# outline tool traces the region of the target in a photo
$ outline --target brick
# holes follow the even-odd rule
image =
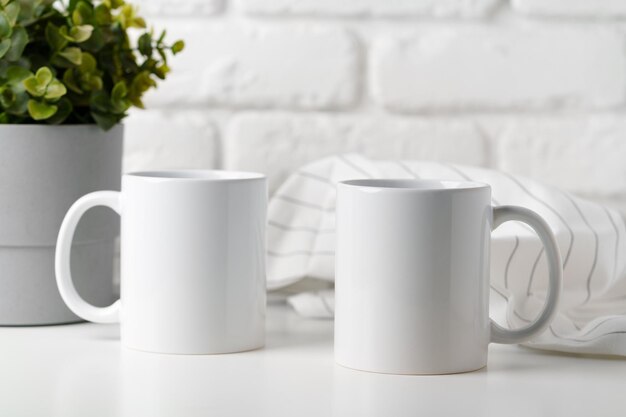
[[[317,114],[309,115],[248,113],[234,118],[229,127],[225,142],[225,168],[260,171],[268,174],[272,192],[282,183],[290,173],[307,163],[323,157],[339,153],[356,152],[377,159],[425,159],[477,165],[485,165],[486,143],[472,122],[445,119],[438,120],[410,118],[333,116]]]
[[[203,21],[181,21],[168,21],[168,34],[171,39],[182,38],[187,42],[187,49],[171,61],[172,72],[167,81],[147,96],[147,104],[166,106],[185,104],[216,105],[231,107],[252,108],[338,109],[353,106],[359,98],[360,58],[356,42],[346,31],[299,25],[293,28],[261,26],[245,24],[208,24]]]
[[[133,4],[139,7],[140,15],[153,16],[193,16],[212,15],[221,11],[223,7],[223,0],[133,0]]]
[[[418,16],[454,17],[471,17],[484,16],[493,10],[500,0],[475,0],[471,1],[461,0],[345,0],[339,1],[335,0],[238,0],[236,4],[240,10],[250,14],[273,15],[302,15],[325,16],[342,16],[395,17]]]
[[[582,117],[543,118],[512,122],[503,129],[497,142],[496,157],[500,169],[513,173],[532,177],[580,194],[605,198],[616,197],[623,199],[626,194],[626,121],[621,116],[588,116]]]
[[[606,0],[600,1],[578,0],[512,0],[511,4],[514,11],[529,15],[547,16],[556,17],[577,17],[600,18],[622,17],[626,16],[626,2],[623,0]]]
[[[623,38],[614,31],[596,28],[573,29],[559,28],[531,28],[468,27],[453,29],[425,31],[408,38],[386,38],[376,43],[373,54],[372,85],[374,97],[388,109],[401,112],[414,112],[434,110],[449,110],[589,108],[608,108],[622,103],[624,98],[626,69]]]
[[[134,110],[125,121],[125,139],[123,171],[128,172],[153,169],[202,169],[215,168],[219,161],[219,149],[217,132],[210,121],[207,111],[189,110],[178,111],[150,110]]]

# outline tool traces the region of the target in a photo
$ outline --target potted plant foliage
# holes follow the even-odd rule
[[[91,191],[105,189],[119,189],[120,185],[123,127],[120,123],[131,106],[143,108],[142,95],[170,72],[167,63],[168,56],[182,51],[184,42],[165,43],[165,32],[156,35],[137,14],[136,8],[122,0],[0,0],[0,325],[29,325],[71,322],[78,320],[64,305],[56,288],[54,274],[54,243],[64,213],[77,198]],[[112,219],[101,213],[92,213],[78,228],[72,259],[79,291],[96,304],[104,305],[113,300],[112,274],[114,241],[117,233]]]

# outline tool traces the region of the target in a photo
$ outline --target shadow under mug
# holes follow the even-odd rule
[[[155,352],[185,354],[209,354],[235,352],[263,347],[266,297],[265,286],[265,232],[267,197],[266,179],[262,174],[224,171],[153,171],[123,175],[121,192],[109,191],[94,192],[77,200],[67,213],[59,232],[56,253],[56,277],[61,296],[70,309],[79,316],[89,321],[103,323],[121,321],[121,344],[133,349]],[[109,207],[121,215],[121,298],[110,306],[102,308],[91,305],[82,299],[74,287],[70,270],[70,252],[75,229],[82,215],[89,209],[100,205]]]
[[[335,360],[346,367],[374,372],[404,374],[438,374],[462,372],[480,369],[487,364],[488,343],[521,343],[544,331],[555,314],[562,283],[562,263],[555,237],[546,222],[535,213],[522,207],[509,206],[491,207],[491,187],[486,184],[463,181],[397,180],[352,180],[339,183],[337,207],[337,239],[335,297]],[[523,328],[512,330],[504,329],[489,319],[490,232],[502,223],[512,220],[523,221],[535,230],[544,245],[549,268],[549,283],[545,306],[536,320]]]

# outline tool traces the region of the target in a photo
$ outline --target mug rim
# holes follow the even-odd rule
[[[462,192],[489,189],[490,185],[486,183],[476,181],[464,180],[436,179],[418,179],[393,178],[389,179],[356,179],[341,181],[339,185],[364,190],[378,191],[401,192]]]
[[[220,170],[190,169],[168,169],[164,170],[155,170],[137,171],[126,173],[122,176],[127,177],[141,179],[149,181],[173,181],[186,182],[190,181],[203,182],[237,182],[244,181],[265,180],[266,176],[261,173],[246,171]]]

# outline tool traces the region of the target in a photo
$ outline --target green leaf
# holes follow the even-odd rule
[[[72,26],[69,30],[66,26],[62,26],[59,30],[59,34],[68,41],[80,43],[85,41],[89,39],[93,31],[93,26],[89,25]]]
[[[163,64],[167,64],[168,61],[167,56],[164,49],[162,47],[158,47],[157,50],[157,52],[163,62]]]
[[[116,101],[112,101],[112,111],[116,114],[122,114],[127,111],[130,106],[130,104],[127,100],[123,99],[125,100]]]
[[[0,59],[4,57],[5,55],[9,50],[11,46],[11,40],[9,39],[2,39],[4,40],[0,41]]]
[[[6,88],[1,91],[0,96],[0,106],[5,109],[10,107],[15,102],[16,98],[16,96],[14,92],[9,88]]]
[[[93,31],[94,27],[90,25],[78,25],[80,26],[75,26],[70,29],[69,34],[69,39],[67,40],[72,40],[78,43],[84,42],[90,38]]]
[[[97,24],[102,26],[111,24],[113,20],[110,10],[106,5],[100,4],[94,9],[95,20]]]
[[[127,94],[127,89],[125,83],[122,81],[117,82],[112,90],[111,96],[112,100],[119,100],[125,98]]]
[[[116,9],[124,5],[124,1],[122,0],[104,0],[103,2],[108,8],[112,9]]]
[[[105,46],[106,42],[104,34],[102,29],[96,27],[92,33],[90,38],[86,41],[81,44],[81,48],[84,49],[95,52],[99,51]]]
[[[49,84],[47,88],[45,93],[44,98],[50,100],[54,100],[59,98],[63,96],[67,93],[66,87],[58,80],[54,79]]]
[[[165,79],[167,74],[170,72],[170,68],[165,64],[155,68],[154,72],[157,77],[162,80],[164,80]]]
[[[86,79],[85,83],[89,88],[92,91],[97,91],[102,89],[103,87],[103,81],[101,77],[96,75],[91,75]]]
[[[80,66],[82,62],[82,52],[80,48],[76,47],[68,47],[58,54],[70,62],[75,65]]]
[[[104,114],[92,111],[91,114],[93,118],[96,122],[99,127],[106,131],[110,130],[114,126],[119,122],[119,119],[113,115],[109,114]]]
[[[28,93],[35,97],[42,97],[46,92],[48,86],[54,78],[50,69],[46,67],[41,67],[36,74],[30,76],[23,81],[23,85]]]
[[[76,93],[81,94],[83,94],[83,92],[78,85],[74,77],[74,71],[71,69],[67,69],[69,70],[66,70],[63,76],[63,81],[67,88],[68,88]]]
[[[6,113],[2,112],[4,113],[0,113],[0,124],[7,124],[11,121],[9,121],[9,117]]]
[[[142,29],[147,27],[145,20],[141,17],[135,17],[132,21],[130,25],[130,27],[138,28]]]
[[[83,1],[79,1],[76,6],[72,13],[72,20],[75,25],[83,25],[87,24],[91,22],[93,18],[93,13],[91,8]]]
[[[111,105],[115,113],[123,113],[128,109],[129,105],[126,99],[127,91],[126,85],[122,80],[116,84],[112,90],[111,95]]]
[[[83,72],[91,72],[95,70],[96,70],[97,64],[96,60],[93,55],[89,54],[91,53],[84,52],[82,54],[81,64],[79,66],[80,71]]]
[[[142,71],[134,77],[132,81],[129,89],[128,100],[135,106],[140,108],[144,108],[141,99],[142,94],[150,88],[156,85],[156,82],[150,77],[150,73],[146,71]]]
[[[41,84],[34,75],[27,78],[23,81],[23,85],[29,94],[35,97],[41,97],[45,94],[46,86]]]
[[[163,30],[157,41],[157,44],[160,45],[162,44],[166,35],[166,30]]]
[[[43,67],[39,68],[35,75],[36,78],[39,83],[45,87],[54,79],[54,77],[51,71],[48,67]]]
[[[27,30],[21,27],[16,27],[13,32],[11,39],[11,46],[10,50],[6,53],[6,59],[13,62],[20,59],[29,40]]]
[[[59,124],[63,123],[72,112],[73,110],[73,106],[70,100],[66,98],[63,98],[56,104],[58,108],[56,113],[45,121],[48,123],[51,124]]]
[[[31,23],[35,21],[35,3],[32,1],[24,1],[18,0],[20,4],[21,8],[20,13],[20,17],[23,23]]]
[[[44,102],[33,100],[32,99],[28,101],[28,113],[33,119],[38,121],[47,119],[51,117],[56,113],[58,108],[56,105],[44,103]]]
[[[69,12],[73,11],[76,7],[79,0],[69,0],[68,9]]]
[[[185,47],[185,42],[182,40],[178,40],[172,45],[171,49],[173,54],[175,55],[183,51]]]
[[[48,43],[52,48],[55,51],[61,50],[63,48],[67,45],[68,41],[61,33],[60,29],[52,23],[48,23],[46,27],[45,32],[46,39]]]
[[[4,38],[10,36],[12,32],[12,26],[10,22],[10,20],[6,13],[2,11],[0,11],[0,38]]]
[[[15,115],[23,115],[27,113],[27,106],[29,99],[28,94],[24,91],[17,92],[16,88],[12,89],[16,95],[16,98],[13,104],[8,108],[6,110],[7,113]]]
[[[131,26],[135,17],[135,10],[133,6],[129,4],[124,4],[121,9],[119,14],[117,15],[117,19],[122,27],[125,29]]]
[[[140,95],[136,95],[132,96],[129,96],[128,99],[132,104],[134,106],[140,109],[145,109],[145,106],[141,99]]]
[[[16,23],[20,12],[20,5],[18,1],[14,1],[10,3],[8,3],[5,7],[4,5],[4,10],[8,18],[11,25],[15,26]]]
[[[12,87],[16,87],[20,88],[23,87],[22,82],[27,78],[33,74],[27,69],[19,66],[10,66],[6,72],[7,84]]]
[[[111,108],[111,104],[110,99],[106,93],[102,91],[92,94],[90,102],[90,106],[92,110],[101,113],[108,113]]]
[[[141,54],[147,57],[153,56],[152,55],[153,50],[152,43],[152,37],[150,33],[146,32],[139,37],[138,42],[138,49]]]

